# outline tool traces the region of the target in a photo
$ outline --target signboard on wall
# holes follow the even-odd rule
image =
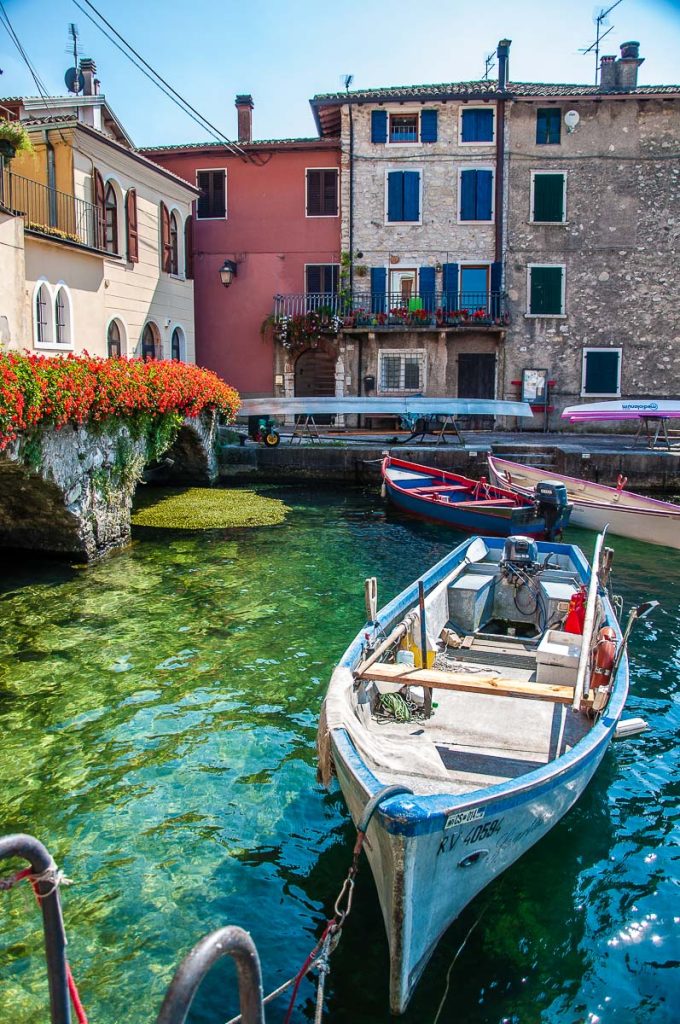
[[[521,400],[533,405],[547,405],[548,378],[548,369],[525,368],[522,372],[521,395]]]

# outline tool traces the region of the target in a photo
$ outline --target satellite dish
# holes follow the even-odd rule
[[[573,132],[580,120],[580,114],[575,110],[568,110],[564,116],[564,121],[569,132]]]
[[[71,67],[65,72],[64,80],[68,91],[76,94],[80,92],[84,89],[84,76],[78,71],[76,67]]]

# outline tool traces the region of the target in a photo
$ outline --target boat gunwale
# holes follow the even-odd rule
[[[665,501],[603,484],[556,472],[547,472],[544,478],[559,481],[572,481],[576,484],[586,483],[587,485],[611,494],[619,494],[643,503],[643,507],[634,507],[623,505],[617,502],[614,506],[611,502],[602,501],[585,499],[578,494],[568,495],[573,504],[581,504],[590,508],[643,514],[653,516],[666,516],[680,519],[680,507]],[[486,459],[493,474],[495,464],[501,464],[510,467],[514,467],[518,470],[530,470],[534,472],[540,472],[540,468],[517,463],[494,456],[489,453]],[[646,507],[648,504],[654,507]]]
[[[435,467],[429,467],[387,455],[384,459],[381,468],[381,472],[387,487],[423,502],[436,506],[440,504],[433,495],[414,494],[414,489],[400,486],[397,482],[390,478],[387,471],[393,465],[424,474],[424,470],[453,482],[464,483],[472,492],[479,481]],[[490,482],[488,486],[499,493],[494,497],[513,499],[513,508],[498,509],[508,513],[507,518],[511,518],[511,514],[514,508],[525,510],[531,510],[534,506],[533,501],[525,498],[523,503],[517,500],[524,497],[509,489]],[[452,502],[455,507],[462,504],[467,506],[465,510],[474,510],[477,503],[474,498],[469,502]],[[492,509],[480,509],[480,516]]]
[[[474,807],[485,806],[500,800],[506,808],[523,803],[537,792],[552,788],[583,769],[584,763],[596,757],[609,743],[625,703],[628,691],[628,657],[624,652],[618,675],[604,713],[584,736],[566,753],[522,776],[464,794],[443,793],[393,797],[377,810],[383,825],[390,834],[413,835],[442,830],[448,815]],[[435,586],[464,559],[467,550],[475,538],[470,538],[442,559],[380,610],[376,622],[384,630],[413,604],[418,592],[418,581]],[[382,788],[382,784],[356,749],[347,730],[341,726],[331,728],[331,736],[344,764],[366,791],[369,798]],[[591,569],[581,550],[575,545],[538,542],[539,549],[571,555],[585,584],[589,583]],[[351,671],[362,654],[365,626],[346,650],[338,665]],[[599,593],[607,614],[608,624],[613,627],[619,642],[623,636],[607,594]],[[503,542],[495,538],[482,538],[489,548],[499,548]]]

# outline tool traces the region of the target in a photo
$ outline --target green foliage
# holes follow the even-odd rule
[[[4,118],[0,118],[0,139],[11,144],[17,152],[33,153],[33,146],[27,131],[21,122],[17,121],[10,121]]]
[[[278,525],[284,521],[287,509],[283,501],[266,497],[245,489],[201,488],[163,490],[161,498],[156,492],[146,488],[132,517],[132,525],[161,528],[193,530],[235,528]]]
[[[41,464],[42,458],[42,439],[39,431],[31,431],[25,438],[22,450],[22,457],[25,465],[34,471],[38,470]]]
[[[184,417],[178,412],[169,412],[152,418],[146,430],[147,452],[147,460],[158,460],[163,453],[172,445],[176,438]]]

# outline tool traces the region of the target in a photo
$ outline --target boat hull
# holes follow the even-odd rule
[[[525,852],[548,833],[581,796],[605,754],[611,732],[577,766],[542,784],[537,783],[522,794],[512,791],[489,801],[487,791],[479,791],[479,802],[469,800],[460,815],[462,822],[447,829],[445,817],[430,831],[413,835],[393,834],[376,820],[369,826],[365,848],[375,880],[390,949],[390,1009],[393,1014],[402,1014],[439,940],[463,910],[493,879],[501,874]],[[346,736],[334,736],[333,751],[339,783],[353,819],[358,821],[367,800],[366,790],[345,755],[351,742]]]
[[[680,549],[680,507],[645,496],[568,476],[489,457],[490,476],[497,485],[511,489],[524,496],[530,494],[536,481],[547,477],[564,484],[573,507],[570,521],[573,525],[601,532],[607,525],[609,533],[649,543]]]
[[[463,531],[482,535],[507,537],[517,533],[541,538],[545,532],[545,522],[520,508],[510,509],[503,508],[488,509],[484,511],[473,509],[469,510],[457,508],[455,504],[446,505],[442,503],[426,502],[395,488],[386,480],[387,495],[394,506],[404,513],[435,522]]]

